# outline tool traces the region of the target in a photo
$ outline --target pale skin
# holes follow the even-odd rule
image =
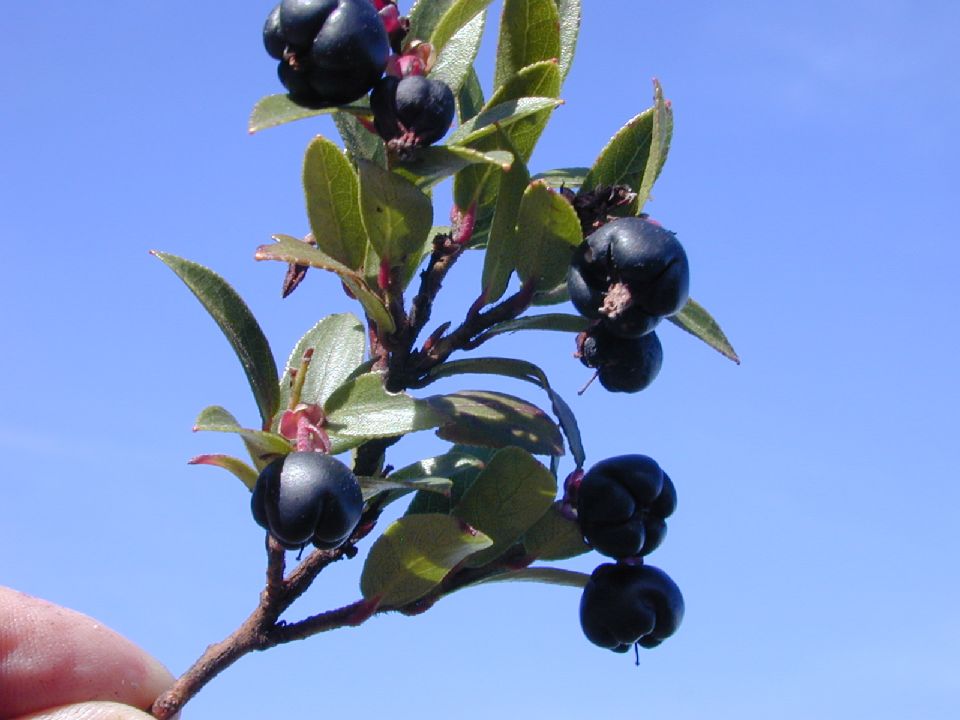
[[[132,643],[92,618],[8,588],[0,587],[0,720],[153,720],[146,710],[159,695],[173,683],[174,679],[162,665]]]

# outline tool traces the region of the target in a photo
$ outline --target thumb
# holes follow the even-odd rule
[[[68,705],[50,709],[19,718],[18,720],[154,720],[152,716],[142,711],[127,705],[106,701],[95,701]]]

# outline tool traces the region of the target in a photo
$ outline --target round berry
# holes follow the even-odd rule
[[[280,4],[279,19],[282,34],[288,44],[301,48],[310,47],[327,18],[337,7],[339,0],[283,0]]]
[[[646,555],[659,545],[666,533],[665,519],[671,515],[676,505],[676,493],[674,485],[654,460],[647,456],[637,454],[612,457],[597,463],[584,476],[577,491],[577,511],[580,528],[587,542],[602,554],[619,559]]]
[[[295,452],[269,463],[259,475],[251,500],[251,508],[255,521],[287,548],[298,548],[311,541],[321,547],[332,548],[342,544],[350,535],[359,521],[363,505],[362,494],[356,477],[343,463],[327,455],[315,452]]]
[[[670,577],[660,569],[647,565],[603,564],[594,571],[584,589],[580,605],[581,626],[588,640],[597,645],[618,652],[625,652],[635,644],[648,648],[655,647],[677,630],[684,615],[684,602],[680,590]]]
[[[598,369],[598,379],[604,388],[612,392],[637,392],[649,386],[657,376],[662,366],[663,356],[662,346],[655,332],[651,332],[639,337],[624,338],[616,335],[604,325],[597,325],[585,331],[579,344],[579,354],[582,364]]]
[[[279,4],[272,9],[265,22],[263,30],[263,42],[268,54],[275,59],[280,60],[283,58],[284,52],[287,46],[287,41],[282,34],[280,23],[280,6]]]
[[[412,75],[400,79],[390,76],[383,77],[376,85],[371,94],[371,108],[374,114],[374,124],[382,138],[389,141],[410,133],[410,145],[429,145],[441,139],[452,123],[455,112],[455,100],[451,88],[442,81],[418,75]]]

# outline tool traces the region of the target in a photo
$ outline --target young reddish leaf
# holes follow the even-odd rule
[[[279,455],[285,455],[293,450],[292,444],[280,435],[270,432],[243,428],[230,412],[219,406],[210,406],[201,411],[193,427],[194,432],[205,431],[222,432],[238,434],[243,440],[257,469],[261,470],[273,459]]]

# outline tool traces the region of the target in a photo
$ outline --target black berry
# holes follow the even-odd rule
[[[259,475],[251,500],[251,508],[255,521],[270,532],[286,548],[298,548],[311,541],[320,547],[329,548],[337,547],[347,539],[359,521],[363,505],[363,499],[357,479],[343,463],[327,455],[315,452],[295,452],[271,462]]]
[[[388,141],[400,138],[408,145],[429,145],[441,139],[452,123],[455,112],[455,100],[451,88],[442,81],[417,75],[412,75],[401,79],[390,76],[382,77],[371,92],[371,108],[374,114],[374,123],[380,136]]]
[[[278,3],[273,9],[268,16],[263,29],[263,42],[268,54],[275,59],[282,60],[284,53],[288,43],[282,34],[280,26],[280,6]]]
[[[674,512],[676,505],[676,490],[671,480],[662,470],[655,460],[647,456],[636,454],[609,458],[594,465],[583,477],[577,492],[577,512],[580,528],[587,542],[602,554],[619,559],[645,555],[652,551],[661,543],[666,532],[665,519]]]
[[[680,590],[670,577],[660,569],[647,565],[603,564],[594,571],[583,592],[580,607],[581,626],[588,640],[599,646],[618,652],[626,652],[635,644],[648,648],[655,647],[677,630],[683,618],[684,604]]]
[[[619,337],[603,324],[592,327],[582,334],[579,341],[579,357],[584,365],[598,370],[598,379],[604,388],[612,392],[637,392],[649,386],[657,376],[662,366],[663,357],[662,344],[654,331],[638,337]]]
[[[591,318],[602,318],[610,330],[623,337],[635,337],[651,331],[659,319],[677,313],[687,301],[689,284],[689,265],[684,249],[673,234],[653,222],[641,217],[616,218],[592,233],[576,251],[568,276],[568,287],[573,304],[584,315]]]

